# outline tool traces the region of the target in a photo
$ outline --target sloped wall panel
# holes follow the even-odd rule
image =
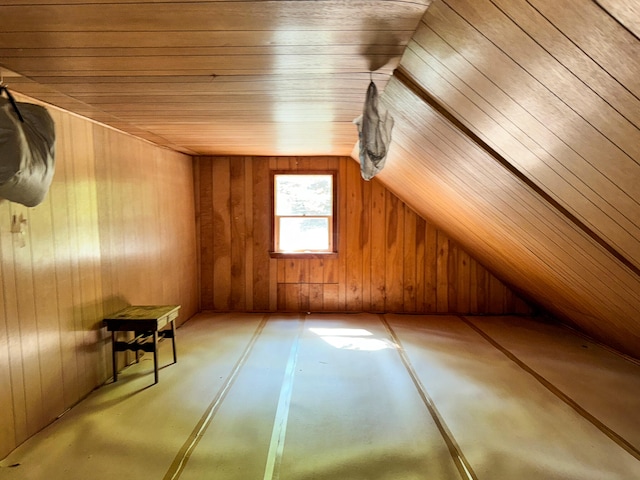
[[[394,78],[387,87],[383,99],[396,120],[393,145],[385,168],[377,178],[420,214],[446,231],[475,257],[507,282],[526,292],[547,309],[592,335],[636,356],[640,356],[640,279],[634,271],[614,257],[611,253],[519,178],[509,171],[400,81]]]

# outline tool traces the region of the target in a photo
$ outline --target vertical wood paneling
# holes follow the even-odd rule
[[[14,248],[15,284],[17,295],[18,318],[22,355],[22,367],[24,374],[25,399],[26,405],[27,434],[31,435],[37,432],[46,421],[44,416],[41,383],[41,374],[39,356],[39,335],[35,307],[35,294],[32,271],[33,266],[30,251],[30,236],[28,232],[24,237],[25,244]],[[22,206],[14,209],[14,211],[19,211],[29,220],[28,210]],[[27,224],[27,233],[29,228]]]
[[[300,284],[299,299],[299,306],[297,311],[302,311],[304,312],[309,311],[310,299],[310,289],[308,283]]]
[[[253,309],[259,311],[268,311],[270,307],[270,288],[271,278],[270,273],[271,259],[264,252],[265,246],[270,244],[270,215],[269,217],[270,207],[265,208],[265,204],[270,194],[270,171],[268,159],[264,158],[253,159],[249,157],[246,162],[251,163],[253,176],[251,180],[252,188],[252,196],[251,200],[252,212],[253,246],[252,244],[253,268],[247,271],[247,281],[253,285]]]
[[[107,291],[127,292],[127,295],[113,295],[104,308],[114,311],[124,306],[130,301],[127,296],[135,292],[135,282],[141,281],[138,275],[139,267],[137,257],[131,253],[131,247],[135,245],[134,233],[136,225],[133,221],[132,188],[127,178],[131,178],[132,160],[126,161],[131,146],[124,145],[117,141],[117,133],[110,130],[97,129],[94,133],[96,144],[101,146],[100,153],[107,161],[96,165],[100,173],[108,182],[101,191],[102,198],[106,208],[102,208],[99,218],[99,229],[102,241],[100,248],[102,258],[117,258],[118,255],[131,256],[131,260],[128,266],[134,271],[129,275],[124,275],[118,265],[105,262],[105,268],[100,271],[107,287]],[[68,195],[68,216],[70,224],[70,234],[69,241],[73,246],[69,259],[70,263],[73,321],[76,326],[76,349],[83,344],[81,320],[83,314],[82,301],[78,284],[79,260],[77,253],[79,244],[77,206],[75,189],[66,188]],[[70,135],[67,141],[67,155],[68,173],[67,182],[75,182],[76,155],[83,155],[82,151],[76,153],[75,138]],[[87,348],[83,348],[76,355],[78,374],[79,390],[84,392],[88,385],[84,364]],[[132,357],[128,351],[125,356],[120,356],[120,365],[125,365]],[[85,144],[85,155],[89,146]]]
[[[477,292],[478,312],[490,312],[488,298],[489,293],[488,286],[488,279],[489,273],[484,269],[479,266],[476,271],[477,288]]]
[[[451,265],[449,262],[449,240],[445,235],[438,231],[437,236],[436,272],[436,311],[439,313],[444,313],[450,311],[449,298],[449,275],[447,275],[448,270]]]
[[[308,265],[308,279],[311,284],[322,284],[324,281],[324,267],[325,259],[321,258],[315,258],[309,260]]]
[[[355,162],[350,162],[345,166],[346,173],[345,178],[338,179],[346,183],[346,188],[343,189],[346,199],[345,225],[347,234],[340,237],[346,237],[345,263],[350,267],[345,270],[346,284],[346,300],[345,311],[363,311],[363,301],[362,295],[363,287],[363,250],[362,246],[363,228],[362,188],[363,182],[360,181],[360,174],[358,166]]]
[[[12,399],[13,413],[13,423],[6,426],[7,431],[14,430],[15,443],[3,445],[3,453],[6,453],[28,437],[27,414],[27,407],[25,373],[23,366],[22,340],[21,335],[19,314],[18,297],[16,286],[15,249],[23,248],[23,240],[19,234],[12,234],[10,228],[13,215],[17,215],[17,211],[23,209],[3,200],[0,205],[4,206],[3,224],[1,229],[2,235],[2,259],[4,306],[9,357],[10,391]]]
[[[469,312],[472,314],[476,314],[480,312],[478,301],[479,300],[478,289],[478,264],[476,260],[470,257],[469,258]]]
[[[387,311],[411,313],[527,313],[528,307],[456,244],[429,222],[419,216],[376,180],[365,182],[360,178],[359,165],[349,158],[327,157],[308,158],[286,157],[198,157],[196,161],[199,173],[200,254],[202,277],[201,304],[215,310],[292,311]],[[270,185],[270,169],[297,171],[331,169],[339,171],[338,186],[339,252],[337,256],[309,259],[283,258],[273,259],[269,257],[271,224]],[[253,298],[253,306],[246,302],[244,298]],[[512,311],[525,305],[524,310]],[[206,274],[214,269],[215,275]],[[251,252],[246,251],[250,242]]]
[[[67,200],[67,184],[73,183],[73,174],[70,170],[70,162],[62,161],[57,161],[55,178],[51,185],[48,196],[50,201],[54,228],[53,232],[55,271],[55,282],[57,289],[57,297],[56,302],[58,311],[60,331],[62,373],[63,375],[62,388],[65,406],[72,405],[83,393],[80,385],[77,358],[75,318],[73,311],[74,307],[71,264],[71,256],[74,248],[71,244],[72,233],[69,216],[69,208]],[[57,142],[57,158],[68,158],[69,140],[70,136],[65,136]],[[110,284],[112,280],[111,265],[107,263],[103,271],[103,278]],[[69,116],[56,119],[60,129],[68,126]],[[113,213],[105,208],[104,213],[108,215]],[[106,181],[103,186],[109,185]]]
[[[244,213],[245,245],[244,257],[245,261],[243,274],[245,285],[244,299],[245,303],[245,310],[253,310],[253,284],[251,276],[248,272],[254,271],[253,262],[254,258],[253,253],[254,242],[253,217],[253,161],[249,156],[244,159],[245,174],[244,179],[243,190],[241,198],[244,203],[245,215]]]
[[[316,312],[324,310],[323,303],[323,285],[318,283],[309,283],[309,303],[308,310]]]
[[[371,208],[372,200],[372,182],[364,182],[362,192],[361,206],[362,218],[361,235],[362,263],[362,275],[363,281],[362,296],[363,310],[365,305],[371,306],[371,279],[372,245],[372,212]]]
[[[415,262],[415,274],[416,278],[415,289],[415,312],[422,311],[423,313],[426,295],[426,264],[427,260],[426,255],[426,223],[424,219],[418,216],[414,211],[416,224],[415,227],[415,249],[416,253]]]
[[[5,269],[4,260],[0,265],[0,278],[2,282],[0,290],[0,326],[0,386],[0,403],[3,407],[0,411],[0,423],[3,427],[0,431],[0,445],[16,445],[16,422],[14,410],[14,398],[12,398],[12,391],[15,384],[11,374],[11,355],[9,337],[10,329],[6,315],[11,312],[7,307],[8,301],[5,297],[5,281],[9,282],[9,269]],[[10,225],[11,217],[8,201],[0,201],[0,225],[5,227],[0,227],[0,260],[3,260],[8,252],[9,246],[3,241],[9,235],[6,226]]]
[[[425,247],[425,300],[423,306],[423,311],[428,312],[437,312],[437,285],[438,271],[437,267],[438,257],[438,230],[432,225],[426,222]]]
[[[231,238],[230,215],[230,158],[219,158],[213,165],[213,227],[214,244],[213,255],[213,305],[215,310],[229,310],[230,306],[231,284],[230,278],[231,270]]]
[[[470,304],[470,288],[471,284],[470,277],[471,272],[470,265],[470,257],[466,252],[459,248],[457,252],[457,276],[457,304],[456,311],[462,313],[469,313],[471,309]]]
[[[347,296],[347,264],[346,257],[348,249],[348,236],[346,208],[345,202],[346,194],[345,185],[341,185],[347,177],[347,167],[352,163],[351,159],[345,157],[341,157],[337,160],[338,166],[338,173],[337,177],[338,189],[338,225],[339,231],[346,232],[346,234],[338,234],[338,250],[345,253],[333,259],[337,270],[338,296],[338,310],[342,311],[346,310]]]
[[[192,159],[50,107],[56,126],[56,172],[49,192],[43,203],[31,209],[0,199],[0,381],[2,385],[0,423],[0,459],[111,376],[111,344],[101,322],[104,314],[130,303],[181,304],[180,323],[195,313],[198,306],[194,200]],[[25,217],[24,234],[11,233],[12,215]]]
[[[447,286],[448,311],[458,311],[459,306],[457,302],[458,300],[458,247],[453,241],[449,241],[449,250],[446,258],[447,264],[446,270]]]
[[[193,180],[192,187],[194,191],[194,205],[195,227],[195,232],[196,252],[193,253],[197,266],[197,289],[199,293],[202,288],[201,280],[202,274],[201,268],[202,266],[201,256],[202,252],[201,243],[201,218],[200,213],[195,212],[201,212],[201,204],[200,193],[201,189],[200,184],[200,163],[197,158],[192,160],[192,176]],[[203,308],[201,304],[202,295],[198,295],[198,301],[197,310],[201,311]],[[184,219],[183,220],[183,225],[187,226]]]
[[[56,283],[51,281],[51,272],[55,273],[55,267],[51,267],[55,259],[53,244],[54,240],[50,200],[50,196],[39,206],[30,210],[29,221],[29,240],[30,252],[33,262],[32,270],[34,287],[35,315],[37,322],[40,370],[40,388],[44,399],[43,404],[43,415],[44,421],[52,421],[65,407],[63,389],[59,388],[63,383],[61,346],[59,333],[60,329],[57,307],[57,298]]]
[[[386,255],[385,264],[385,289],[386,295],[385,310],[392,312],[401,312],[403,309],[404,291],[403,286],[403,260],[404,204],[394,195],[390,192],[386,190],[386,240],[385,251]]]
[[[417,265],[418,267],[417,257],[418,243],[416,235],[417,223],[417,215],[411,210],[405,206],[404,211],[404,218],[403,257],[403,284],[404,288],[403,297],[403,312],[416,312],[417,273]]]
[[[75,307],[78,313],[78,324],[81,335],[81,356],[84,372],[82,390],[88,391],[100,382],[97,371],[99,363],[96,357],[99,353],[97,349],[96,336],[96,323],[100,321],[94,302],[96,298],[94,275],[99,272],[92,258],[101,254],[93,250],[95,237],[99,234],[93,227],[97,217],[92,209],[90,184],[95,181],[95,154],[93,146],[92,125],[77,117],[72,117],[72,126],[74,135],[72,143],[73,149],[72,161],[74,174],[75,214],[77,257],[75,284],[77,295]],[[136,208],[140,204],[133,199],[134,191],[132,186],[130,192],[132,197],[131,208]],[[141,269],[137,256],[132,256],[133,262]],[[143,283],[139,273],[135,281]],[[139,244],[132,241],[129,245]],[[135,218],[141,218],[139,213]],[[133,217],[129,221],[134,222]]]
[[[490,306],[489,307],[490,313],[499,313],[503,311],[505,305],[506,291],[503,284],[493,275],[489,275]]]
[[[386,249],[386,228],[380,228],[386,225],[386,190],[379,182],[373,181],[372,186],[371,217],[372,228],[371,239],[371,267],[370,271],[371,297],[371,310],[377,312],[385,312],[385,307],[386,294],[385,275]]]
[[[198,216],[200,224],[199,236],[200,242],[200,261],[201,303],[202,309],[208,310],[213,309],[213,290],[214,286],[213,281],[214,249],[215,242],[213,224],[213,166],[212,162],[203,160],[197,160],[199,180],[198,181],[199,192],[198,190],[199,206]]]
[[[245,293],[246,289],[245,278],[247,238],[246,233],[245,214],[250,215],[246,208],[245,175],[245,162],[242,158],[237,161],[231,161],[229,165],[230,182],[229,203],[229,210],[230,238],[234,240],[230,241],[230,267],[231,273],[229,310],[246,310],[246,304]],[[246,173],[250,176],[250,171]]]

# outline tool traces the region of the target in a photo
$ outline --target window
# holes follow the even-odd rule
[[[273,172],[273,254],[326,254],[335,252],[336,217],[335,172]]]

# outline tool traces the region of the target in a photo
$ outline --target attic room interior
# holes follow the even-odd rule
[[[4,0],[0,5],[0,82],[10,92],[0,100],[0,153],[8,137],[6,123],[19,124],[11,102],[44,106],[55,126],[55,173],[37,206],[0,199],[0,478],[25,479],[368,479],[640,479],[640,7],[635,0],[282,0],[276,1]],[[108,321],[129,306],[163,306],[173,313],[157,350],[114,352],[114,346],[136,341],[138,331],[111,332]],[[365,181],[357,124],[371,82],[377,87],[380,112],[393,120],[381,170]],[[329,178],[327,199],[307,185],[300,194],[328,211],[294,218],[277,210],[291,192],[278,189],[278,178]],[[278,248],[286,239],[322,243],[319,253]],[[0,156],[0,193],[5,185],[7,158]],[[322,226],[305,234],[303,225]]]

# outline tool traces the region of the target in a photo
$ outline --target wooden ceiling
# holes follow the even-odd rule
[[[383,102],[396,118],[389,162],[378,178],[419,213],[439,226],[507,283],[558,316],[606,342],[640,357],[640,7],[637,0],[458,0],[389,1],[355,0],[141,2],[133,0],[104,2],[88,0],[5,0],[0,7],[0,66],[8,84],[18,91],[187,154],[219,155],[355,155],[357,132],[351,121],[360,114],[369,78],[383,91]]]
[[[154,142],[189,154],[248,155],[349,155],[358,136],[352,121],[360,114],[370,75],[382,89],[391,75],[430,1],[333,0],[281,1],[165,1],[38,0],[26,2],[5,0],[0,7],[0,65],[23,76],[9,80],[10,87],[45,101],[82,114]]]
[[[445,0],[432,3],[405,51],[397,73],[385,89],[384,101],[396,120],[392,150],[387,166],[378,178],[420,213],[440,225],[501,278],[575,326],[640,358],[640,41],[640,8],[636,2],[597,2],[589,0]]]

